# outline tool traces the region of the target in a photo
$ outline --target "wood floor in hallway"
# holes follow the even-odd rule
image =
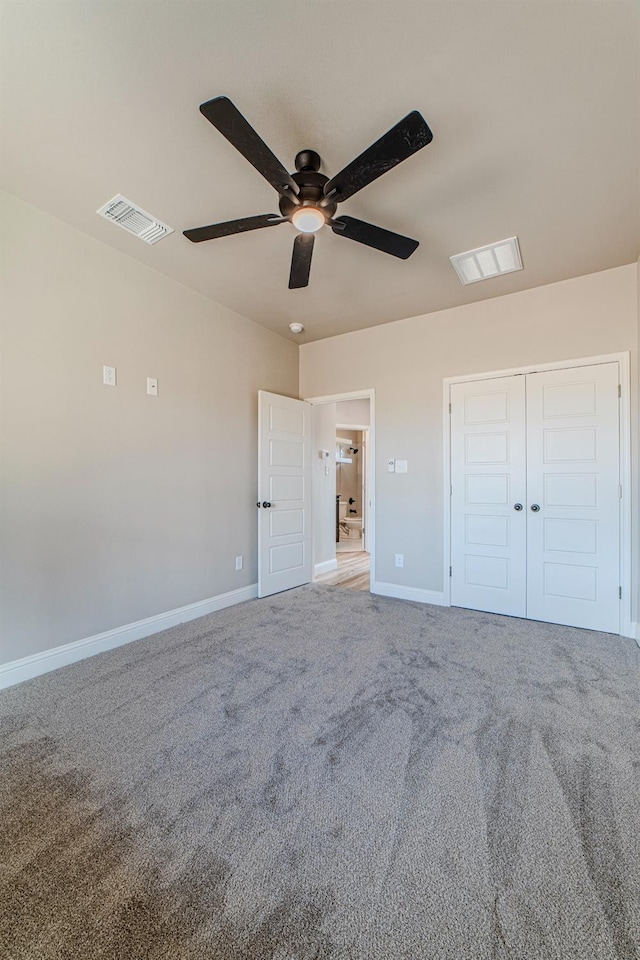
[[[336,570],[321,575],[315,578],[317,582],[355,590],[370,591],[370,556],[368,552],[362,551],[350,551],[348,552],[337,552],[336,557],[338,566]]]

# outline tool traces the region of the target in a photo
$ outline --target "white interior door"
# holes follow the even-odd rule
[[[619,504],[618,366],[616,362],[585,367],[527,374],[527,472],[528,476],[527,595],[527,617],[611,632],[619,632]]]
[[[523,375],[451,385],[451,601],[453,605],[517,616],[526,616],[526,523],[525,380]]]
[[[259,390],[258,515],[259,519],[258,554],[258,596],[263,597],[310,582],[311,578],[311,404]]]

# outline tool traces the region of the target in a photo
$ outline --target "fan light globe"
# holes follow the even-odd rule
[[[325,223],[325,216],[320,210],[314,207],[299,207],[293,214],[291,219],[294,226],[303,233],[313,233],[319,230]]]

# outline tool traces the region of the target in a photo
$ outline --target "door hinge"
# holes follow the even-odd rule
[[[453,491],[453,487],[451,483],[450,488],[450,496],[452,496]]]
[[[452,412],[452,405],[450,402],[448,406],[449,412],[450,416]]]
[[[619,485],[618,488],[618,493],[619,499],[622,499],[622,485]]]
[[[618,398],[621,398],[621,384],[618,384]]]
[[[452,577],[452,568],[450,565],[449,570],[449,577]]]
[[[619,599],[622,599],[622,588],[620,585],[619,590]]]

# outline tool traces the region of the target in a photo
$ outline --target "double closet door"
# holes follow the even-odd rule
[[[451,386],[451,603],[457,606],[611,632],[619,632],[620,509],[618,363],[608,363],[455,384]]]

